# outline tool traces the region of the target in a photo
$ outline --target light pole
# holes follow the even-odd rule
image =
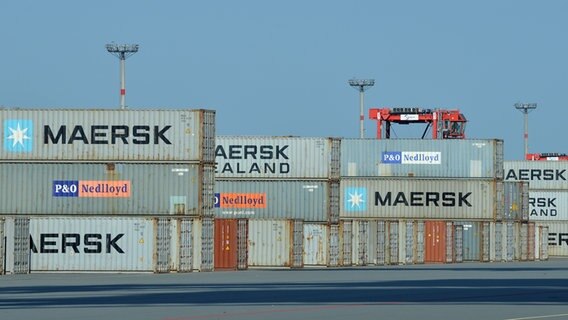
[[[351,79],[348,84],[356,89],[360,92],[360,139],[364,138],[364,91],[369,88],[373,86],[374,86],[374,79]]]
[[[134,53],[138,52],[139,46],[138,44],[134,44],[130,45],[126,44],[120,45],[112,43],[105,46],[108,52],[119,58],[120,62],[120,108],[125,110],[125,62],[126,58],[131,57]]]
[[[528,113],[533,110],[537,108],[537,104],[535,103],[515,103],[514,105],[516,109],[524,113],[524,152],[525,160],[528,153]]]

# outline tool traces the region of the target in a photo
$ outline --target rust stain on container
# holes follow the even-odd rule
[[[443,221],[425,221],[425,262],[429,262],[442,263],[445,261],[446,253],[446,223]]]
[[[215,270],[222,269],[237,269],[237,219],[216,219],[215,221],[214,240],[215,238],[214,245],[215,245],[214,252],[214,266]]]

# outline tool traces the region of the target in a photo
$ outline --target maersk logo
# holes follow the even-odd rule
[[[366,188],[359,188],[351,187],[345,189],[344,197],[345,211],[365,211],[367,206],[367,192]]]
[[[407,151],[403,152],[397,151],[391,152],[382,152],[382,163],[391,164],[441,164],[441,152],[419,152]]]
[[[23,152],[31,152],[33,144],[32,145],[33,139],[33,122],[30,120],[4,120],[4,150],[10,152],[14,152],[18,153]]]

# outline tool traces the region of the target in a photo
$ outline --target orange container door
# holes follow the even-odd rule
[[[441,263],[445,262],[446,248],[446,223],[443,221],[425,221],[425,262]]]
[[[215,219],[215,228],[214,269],[237,269],[237,219]]]

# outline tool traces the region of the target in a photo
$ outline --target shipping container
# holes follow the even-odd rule
[[[6,219],[11,222],[9,245],[15,254],[10,264],[12,273],[68,271],[77,272],[102,271],[119,272],[154,272],[161,273],[174,271],[185,272],[201,269],[196,261],[201,247],[200,242],[194,236],[201,228],[201,221],[184,218],[177,219],[167,218],[131,217],[91,217],[87,218],[69,217],[11,217]],[[24,249],[17,246],[25,238],[29,245]],[[24,256],[28,257],[26,269]]]
[[[257,179],[339,179],[339,165],[340,139],[333,138],[280,137],[260,136],[216,136],[216,178]]]
[[[374,265],[396,265],[400,263],[404,263],[405,255],[405,248],[400,248],[399,242],[402,241],[403,245],[406,240],[403,230],[407,227],[404,223],[399,224],[399,221],[369,220],[348,220],[342,222],[344,226],[344,231],[343,235],[344,239],[344,257],[348,256],[343,265],[355,265],[359,266]]]
[[[529,182],[529,190],[568,190],[568,161],[504,161],[505,176],[505,180],[510,181],[525,181]]]
[[[340,234],[340,224],[334,224],[329,226],[330,233],[329,234],[329,260],[328,267],[336,267],[340,266],[341,256],[340,243],[341,245]]]
[[[238,254],[237,237],[238,231],[236,219],[215,219],[215,231],[214,235],[215,239],[215,247],[214,266],[215,270],[228,269],[237,269],[237,258]]]
[[[4,133],[3,147],[0,151],[0,161],[22,161],[26,162],[69,161],[83,162],[92,161],[133,161],[137,162],[160,161],[186,161],[214,163],[215,133],[215,110],[123,110],[101,109],[50,110],[46,109],[0,109],[0,131]]]
[[[502,201],[503,197],[497,197],[496,186],[502,183],[491,180],[423,179],[388,179],[366,178],[346,178],[341,181],[340,199],[341,203],[340,216],[344,218],[357,218],[421,219],[494,219],[496,215],[496,207],[503,207]]]
[[[304,223],[303,226],[304,233],[303,246],[303,266],[324,266],[328,265],[328,249],[330,242],[328,231],[329,229],[328,225],[322,224],[310,224]]]
[[[454,221],[454,225],[460,225],[463,227],[462,230],[462,247],[463,261],[482,261],[481,248],[481,238],[482,240],[481,224],[480,222],[472,221]]]
[[[291,267],[292,243],[292,220],[249,220],[248,243],[248,267]]]
[[[425,221],[425,263],[442,263],[446,262],[447,256],[447,238],[446,221]]]
[[[549,227],[547,226],[538,225],[536,226],[537,228],[538,236],[536,237],[537,243],[534,248],[537,249],[537,255],[535,258],[538,260],[544,261],[549,259],[548,248]]]
[[[177,215],[206,216],[213,212],[214,195],[213,190],[214,178],[212,165],[206,165],[183,163],[153,164],[113,163],[0,163],[0,181],[5,187],[0,190],[0,214],[99,215]]]
[[[434,140],[412,139],[381,140],[373,139],[341,139],[341,177],[415,177],[499,179],[503,179],[503,140]]]
[[[540,221],[535,223],[538,228],[548,228],[547,236],[547,250],[548,256],[559,256],[564,257],[568,256],[568,221]]]
[[[217,180],[215,182],[215,217],[220,218],[274,219],[299,219],[309,222],[328,222],[330,207],[330,183],[326,181],[314,181],[304,180],[300,181],[286,180],[263,181],[259,180]],[[338,203],[338,199],[333,202]]]
[[[529,221],[568,221],[568,190],[530,190],[529,195]]]
[[[496,219],[502,221],[527,221],[529,218],[529,185],[527,182],[511,181],[507,181],[503,183],[503,202],[504,206],[501,214],[497,215]]]

